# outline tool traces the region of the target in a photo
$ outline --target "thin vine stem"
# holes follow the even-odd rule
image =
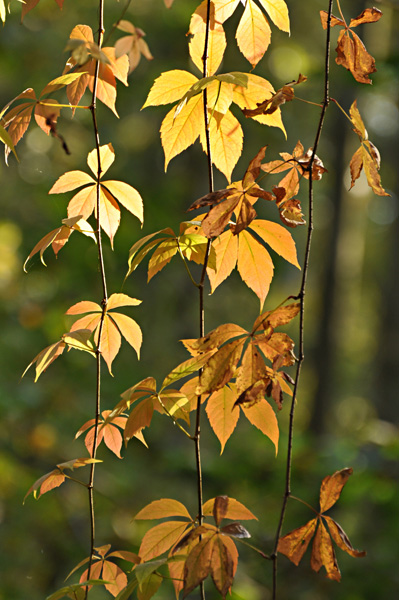
[[[313,227],[313,187],[312,170],[324,122],[326,111],[330,101],[329,90],[330,37],[333,0],[329,0],[327,21],[324,80],[324,97],[320,116],[314,141],[312,154],[308,167],[309,178],[308,195],[308,226],[301,286],[297,297],[300,303],[299,343],[298,360],[289,419],[285,484],[285,488],[280,515],[275,537],[274,549],[271,556],[273,564],[272,600],[277,600],[277,577],[278,557],[277,550],[287,507],[288,500],[291,495],[291,479],[293,455],[293,442],[295,410],[302,364],[304,359],[304,327],[305,297],[308,274]]]
[[[98,332],[98,339],[96,351],[96,384],[95,417],[93,444],[91,454],[92,459],[96,457],[99,423],[101,411],[101,340],[104,323],[108,298],[102,243],[100,220],[100,180],[102,172],[101,164],[100,139],[97,119],[96,104],[100,62],[97,60],[94,76],[92,98],[90,109],[92,118],[98,169],[96,180],[96,233],[98,252],[98,259],[103,296],[102,303],[102,314],[100,320]],[[95,542],[95,521],[94,498],[94,482],[95,468],[96,464],[92,463],[90,470],[88,489],[89,512],[90,518],[90,552],[87,575],[87,580],[90,580],[93,561]],[[98,46],[101,50],[104,32],[104,0],[99,0]],[[89,587],[85,587],[85,600],[87,599],[89,591]]]
[[[197,400],[195,430],[194,436],[197,479],[198,522],[201,526],[203,522],[203,514],[202,510],[203,502],[203,491],[202,476],[201,453],[200,441],[201,435],[201,396],[198,396]],[[204,287],[206,271],[208,264],[212,241],[208,239],[200,281],[198,286],[199,294],[199,336],[203,337],[205,333]],[[207,90],[206,87],[203,91],[204,121],[205,133],[207,156],[209,193],[214,192],[214,183],[210,140],[209,125]],[[207,76],[208,55],[210,23],[211,0],[207,0],[206,25],[203,58],[203,77]],[[201,600],[205,600],[205,589],[203,580],[200,584],[200,594]],[[202,368],[198,373],[201,378]]]

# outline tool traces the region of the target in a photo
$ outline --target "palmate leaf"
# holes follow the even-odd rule
[[[304,554],[311,539],[316,531],[313,543],[311,558],[311,566],[317,573],[323,565],[326,571],[326,577],[339,582],[341,577],[332,542],[332,538],[341,549],[354,557],[362,557],[367,554],[363,551],[354,550],[347,536],[339,524],[329,517],[324,515],[324,512],[330,509],[340,497],[343,487],[352,473],[352,468],[345,468],[323,479],[320,490],[320,511],[316,517],[303,526],[290,532],[279,540],[278,551],[287,556],[294,564],[298,565]],[[328,531],[325,526],[323,520],[328,524]]]
[[[129,75],[137,67],[142,55],[148,60],[154,59],[147,44],[143,38],[145,35],[144,31],[139,28],[137,28],[130,22],[122,19],[118,22],[117,27],[120,30],[130,34],[119,39],[115,44],[115,57],[118,58],[125,54],[126,54],[129,60]]]
[[[203,73],[203,56],[207,25],[207,10],[208,2],[204,0],[195,11],[191,18],[189,31],[188,33],[191,37],[189,45],[190,56],[197,68]],[[217,70],[221,63],[227,43],[225,33],[222,25],[215,17],[215,3],[210,3],[210,10],[208,36],[207,75],[213,75]]]
[[[199,79],[184,71],[175,70],[164,73],[154,82],[143,108],[152,105],[159,105],[179,100],[177,107],[168,112],[161,125],[161,140],[165,155],[165,170],[170,160],[194,143],[199,136],[204,152],[206,148],[204,125],[203,89],[209,89],[209,96],[207,104],[212,154],[212,159],[215,165],[230,181],[232,171],[237,162],[242,150],[243,133],[240,124],[228,108],[232,101],[242,105],[247,99],[243,91],[251,81],[251,89],[248,99],[250,106],[256,88],[267,89],[273,95],[274,91],[270,83],[261,78],[237,72],[220,75],[213,75]],[[257,119],[266,124],[279,127],[284,130],[279,109],[268,119]]]

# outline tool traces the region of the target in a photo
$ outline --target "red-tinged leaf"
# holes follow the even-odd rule
[[[95,185],[95,180],[91,176],[79,170],[70,171],[61,175],[52,187],[48,193],[50,194],[57,193],[64,193],[75,189],[80,186],[90,184]]]
[[[214,538],[213,548],[211,562],[211,575],[216,588],[222,597],[225,598],[232,585],[234,577],[234,561],[223,539],[223,535],[217,534]]]
[[[35,499],[39,498],[45,493],[59,486],[64,482],[66,477],[59,469],[56,469],[46,474],[37,480],[30,488],[26,494],[24,498],[24,502],[29,495],[33,492]]]
[[[353,468],[345,468],[329,476],[325,477],[322,482],[320,490],[320,512],[323,513],[331,508],[339,498],[343,488],[350,476],[353,472]]]
[[[316,518],[311,520],[305,525],[290,532],[290,533],[279,539],[277,551],[287,556],[297,567],[306,551],[310,541],[313,536],[317,525],[318,519]]]
[[[105,426],[100,430],[103,434],[104,443],[118,458],[122,458],[120,453],[122,446],[123,441],[121,432],[117,428],[110,424]]]
[[[300,266],[298,262],[295,243],[289,231],[288,231],[279,224],[264,220],[257,219],[251,223],[250,228],[277,253],[289,262],[300,269]]]
[[[325,567],[327,574],[326,573],[327,578],[340,582],[341,577],[331,539],[322,521],[320,519],[318,528],[313,542],[311,558],[311,567],[314,571],[318,572],[323,565]]]
[[[214,112],[210,120],[209,127],[212,160],[214,164],[226,177],[229,182],[231,181],[231,174],[242,153],[243,141],[243,132],[240,123],[229,110],[224,115]],[[200,128],[200,139],[204,152],[206,152],[206,138],[204,128]]]
[[[204,366],[204,365],[214,353],[214,350],[210,350],[210,351],[200,355],[189,359],[180,364],[167,375],[162,384],[162,389],[183,378],[191,375],[195,373]]]
[[[274,411],[270,404],[264,399],[250,407],[246,408],[243,406],[241,407],[245,415],[249,421],[271,440],[275,447],[277,456],[278,449],[279,431],[277,419]]]
[[[353,557],[364,557],[367,553],[364,551],[355,550],[352,545],[348,537],[340,525],[336,521],[329,517],[323,515],[323,516],[327,523],[331,537],[338,546],[341,549]]]
[[[191,521],[192,519],[186,507],[180,502],[176,500],[167,498],[163,498],[152,502],[138,512],[134,519],[159,519],[177,516],[187,518]]]
[[[138,359],[140,359],[140,351],[142,343],[142,332],[139,326],[136,321],[127,316],[123,314],[113,312],[110,313],[110,317],[116,324],[120,332],[129,344],[133,347],[136,352]]]
[[[200,378],[200,383],[197,390],[198,395],[209,394],[220,389],[232,379],[235,375],[238,362],[241,356],[243,346],[245,342],[245,338],[229,342],[223,346],[215,353],[213,353],[205,365]]]
[[[92,565],[90,575],[90,580],[95,579],[93,580],[98,580],[101,578],[101,574],[103,566],[103,561],[101,560],[96,560]],[[83,583],[88,580],[87,579],[88,573],[88,569],[86,569],[81,575],[79,583]],[[89,584],[88,588],[89,590],[93,587]],[[84,597],[82,593],[82,598]],[[82,591],[83,593],[83,588]]]
[[[234,193],[232,189],[228,188],[209,193],[195,201],[190,206],[187,210],[187,212],[207,206],[212,206],[220,202],[220,201]]]
[[[142,559],[146,561],[161,555],[175,545],[182,536],[186,529],[190,524],[186,522],[178,521],[167,521],[155,526],[148,531],[144,536],[139,549],[139,554]]]
[[[246,284],[253,290],[260,300],[260,307],[262,308],[269,289],[273,274],[274,269],[272,260],[266,249],[247,231],[242,231],[239,236],[239,242],[237,267],[241,277]]]
[[[151,422],[154,410],[154,399],[151,397],[142,401],[134,407],[126,423],[124,434],[124,439],[126,443],[128,441],[144,428],[149,426]]]
[[[95,428],[93,427],[87,434],[85,437],[85,446],[90,456],[93,456],[94,444],[94,440]],[[104,431],[103,428],[100,432],[99,430],[96,440],[96,450],[102,441],[104,436]]]
[[[93,332],[97,327],[101,319],[101,313],[92,313],[82,318],[77,320],[72,326],[70,330],[72,332],[83,329],[87,329]]]
[[[96,186],[92,185],[84,188],[77,193],[70,201],[67,209],[68,213],[68,217],[80,216],[84,219],[87,220],[93,212],[96,202]]]
[[[191,551],[186,559],[184,571],[184,578],[183,599],[194,589],[210,574],[212,565],[212,560],[214,537],[212,534],[203,538]]]
[[[56,343],[47,347],[40,352],[31,362],[25,370],[21,377],[23,377],[30,367],[36,362],[35,377],[34,382],[36,382],[40,376],[50,365],[56,358],[62,354],[64,350],[66,345],[64,341],[60,341]]]
[[[207,269],[207,273],[211,286],[211,293],[230,275],[237,263],[238,249],[238,237],[228,230],[215,239],[212,245],[215,251],[216,257],[216,270]]]
[[[6,129],[8,134],[11,139],[15,147],[25,133],[29,125],[31,118],[34,104],[30,103],[24,103],[10,110],[0,122],[2,126]],[[7,158],[11,151],[11,147],[6,147],[5,150]]]
[[[34,112],[35,120],[38,126],[48,135],[50,134],[50,131],[56,131],[55,126],[58,118],[60,114],[61,107],[55,106],[53,105],[58,105],[58,101],[53,99],[47,98],[49,99],[42,100],[36,104]]]
[[[278,332],[265,336],[256,336],[256,343],[266,357],[274,364],[277,359],[279,359],[279,367],[292,365],[295,361],[295,357],[293,353],[294,343],[292,339],[287,334]]]
[[[22,21],[25,15],[34,8],[38,4],[40,0],[25,0],[22,6],[21,21]],[[58,5],[60,9],[62,9],[64,0],[55,0],[55,1]]]
[[[103,313],[100,305],[94,302],[90,301],[81,301],[71,306],[68,310],[67,310],[65,314],[72,315],[82,314],[90,312],[96,312]]]
[[[258,152],[256,156],[251,160],[242,180],[242,185],[245,190],[254,184],[256,179],[259,177],[261,169],[261,163],[264,158],[267,146],[263,146]]]
[[[260,61],[267,49],[270,43],[271,37],[271,30],[266,18],[253,0],[247,0],[244,12],[239,23],[236,33],[237,44],[241,52],[254,68],[259,61]]]
[[[140,223],[143,224],[143,201],[138,191],[130,185],[120,181],[104,181],[102,184],[115,198],[119,202],[128,210],[139,219]]]
[[[179,101],[184,95],[199,79],[187,71],[179,70],[173,70],[162,73],[155,81],[152,87],[145,103],[142,108],[161,105]]]
[[[100,341],[96,340],[98,344],[98,348],[109,369],[109,372],[112,376],[112,363],[119,351],[121,344],[121,337],[118,328],[109,316],[105,314]],[[96,333],[98,334],[98,329]]]
[[[256,516],[240,502],[233,498],[229,497],[228,507],[226,513],[225,518],[235,521],[236,520],[251,520],[253,519],[258,520]],[[215,499],[216,498],[212,498],[204,503],[203,508],[203,516],[212,516]]]
[[[43,265],[46,266],[43,257],[44,252],[59,236],[63,228],[61,227],[53,230],[44,236],[34,247],[25,261],[23,269],[26,273],[26,266],[31,257],[35,255],[38,252],[40,252],[40,259]],[[70,228],[65,228],[68,233],[68,238],[72,231]]]
[[[240,522],[234,522],[220,528],[221,532],[227,535],[241,539],[247,539],[251,537],[250,533],[247,530]]]
[[[107,304],[107,310],[118,308],[124,306],[136,306],[140,305],[142,301],[131,297],[125,294],[121,293],[113,293],[109,298]]]
[[[101,50],[109,61],[111,70],[116,78],[120,81],[126,86],[128,86],[128,81],[127,79],[129,71],[129,60],[127,56],[116,56],[116,49],[113,47],[103,47]]]
[[[120,209],[118,204],[111,194],[109,193],[107,189],[102,186],[100,188],[100,204],[99,219],[101,227],[109,237],[111,242],[111,247],[113,247],[113,239],[116,232],[119,227],[120,221]]]
[[[215,18],[215,6],[212,2],[210,6],[209,27],[207,32],[207,12],[208,8],[206,0],[204,0],[198,7],[192,15],[188,35],[191,35],[189,46],[190,57],[199,70],[203,73],[203,58],[205,37],[207,37],[208,48],[207,61],[207,71],[206,75],[213,75],[217,70],[222,60],[226,46],[226,38],[222,24]]]
[[[382,13],[378,8],[372,7],[374,8],[365,8],[359,16],[354,19],[351,19],[349,26],[350,28],[355,27],[359,25],[365,23],[369,23],[376,22],[382,17]]]
[[[105,589],[109,592],[115,597],[121,591],[125,588],[128,582],[127,577],[120,567],[113,563],[107,560],[103,562],[102,576],[105,581],[113,583],[108,583],[104,584]]]
[[[222,389],[215,392],[209,397],[206,407],[206,412],[211,426],[214,432],[220,441],[222,454],[227,441],[232,434],[235,428],[239,418],[239,409],[234,407],[234,403],[236,399],[236,392],[225,385]]]
[[[303,215],[300,202],[297,200],[291,198],[283,203],[278,207],[281,219],[284,224],[289,227],[295,227],[306,224],[306,222],[303,218]]]

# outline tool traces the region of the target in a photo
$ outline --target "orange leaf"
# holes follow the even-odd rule
[[[223,534],[215,534],[211,562],[211,575],[216,588],[223,598],[225,598],[231,587],[234,579],[235,567],[234,560],[230,553],[230,549],[225,542]],[[234,542],[230,541],[234,547]]]
[[[125,588],[128,582],[127,577],[120,567],[113,563],[105,559],[103,562],[102,578],[106,581],[111,583],[104,584],[105,589],[113,595],[114,597]],[[91,575],[91,578],[95,579],[95,576]]]
[[[270,404],[264,399],[263,399],[252,406],[247,408],[243,406],[241,407],[247,419],[265,435],[271,440],[275,447],[277,456],[278,449],[279,431],[277,419],[274,411]]]
[[[233,101],[242,109],[255,109],[257,106],[260,98],[268,98],[272,97],[275,91],[269,81],[253,74],[247,74],[248,80],[247,87],[235,86],[233,94]],[[277,110],[271,114],[266,114],[256,115],[252,117],[256,121],[266,125],[280,128],[286,137],[286,133],[281,116],[281,111],[278,107]]]
[[[116,326],[112,320],[107,314],[105,316],[101,333],[101,338],[98,344],[99,349],[108,367],[110,373],[112,376],[112,363],[119,351],[121,344],[121,336]]]
[[[198,395],[207,394],[214,392],[220,389],[235,376],[236,368],[241,355],[243,346],[246,338],[234,340],[224,345],[214,354],[209,359],[203,369],[200,379],[200,384],[196,390]]]
[[[238,236],[234,236],[230,230],[228,230],[215,239],[212,244],[216,254],[216,270],[207,269],[207,273],[211,286],[211,293],[229,276],[236,265],[238,253]]]
[[[191,521],[191,517],[186,507],[180,502],[173,499],[166,498],[158,500],[152,502],[138,512],[134,519],[156,519],[167,518],[173,516],[178,516],[187,518]]]
[[[80,216],[84,219],[88,219],[92,213],[95,207],[96,199],[96,185],[92,185],[84,188],[77,193],[70,201],[67,209],[68,213],[68,217]]]
[[[107,304],[107,310],[118,308],[124,306],[136,306],[142,303],[141,301],[122,293],[113,293],[109,298]]]
[[[91,184],[95,184],[95,180],[89,175],[81,171],[77,170],[65,173],[59,177],[48,193],[50,194],[57,193],[64,193],[75,189],[83,185]]]
[[[262,12],[253,0],[247,0],[244,11],[238,26],[236,34],[237,43],[240,50],[253,67],[260,61],[269,46],[271,37],[271,29],[265,17]]]
[[[102,186],[100,186],[100,202],[99,219],[101,227],[110,238],[111,246],[113,248],[113,240],[120,223],[120,208],[113,196]]]
[[[364,551],[359,551],[354,549],[348,537],[340,525],[336,521],[329,517],[323,515],[323,516],[327,523],[331,536],[340,549],[346,552],[353,557],[364,557],[367,553]]]
[[[109,317],[115,322],[119,329],[121,333],[128,343],[133,347],[136,352],[138,359],[140,358],[140,350],[142,343],[142,334],[141,329],[138,324],[134,320],[127,316],[123,314],[112,312]]]
[[[269,289],[273,274],[274,269],[272,259],[267,251],[251,234],[246,231],[242,231],[239,235],[239,242],[237,268],[243,281],[253,290],[260,300],[260,307],[262,308]]]
[[[250,228],[258,234],[272,249],[289,262],[300,269],[300,266],[297,260],[296,248],[295,243],[290,233],[280,225],[269,221],[261,220],[258,219],[250,224]]]
[[[256,516],[240,502],[233,498],[229,497],[228,500],[228,507],[224,518],[232,520],[250,520],[254,519],[257,520]],[[204,503],[203,508],[203,516],[212,516],[215,499],[216,498],[212,498]]]
[[[310,521],[305,525],[290,532],[290,533],[279,539],[277,551],[287,556],[295,565],[298,565],[306,551],[310,541],[315,531],[318,520],[315,518]]]
[[[129,441],[133,437],[137,435],[142,429],[149,426],[152,419],[154,408],[154,401],[152,397],[150,397],[137,404],[131,413],[127,421],[124,432],[124,436],[125,442]]]
[[[36,362],[35,377],[35,383],[40,376],[50,365],[55,359],[62,354],[64,350],[66,345],[64,341],[60,341],[42,350],[31,362],[25,370],[21,377],[23,377],[30,367]]]
[[[208,576],[211,571],[212,563],[213,546],[215,535],[210,534],[206,536],[197,544],[193,548],[186,559],[184,571],[184,578],[183,599]]]
[[[95,311],[96,312],[102,312],[100,305],[91,301],[80,301],[72,306],[67,310],[65,314],[71,315],[82,314]]]
[[[340,496],[343,488],[350,476],[353,472],[353,468],[346,468],[336,472],[332,475],[325,477],[322,482],[320,490],[320,512],[322,513],[330,509],[336,502]]]
[[[208,400],[206,408],[207,415],[212,428],[219,440],[221,445],[221,455],[227,441],[233,432],[239,419],[239,412],[238,408],[234,408],[234,404],[236,397],[236,393],[226,385],[221,389],[211,395]]]
[[[348,29],[343,29],[340,33],[336,50],[337,54],[336,63],[349,70],[357,81],[361,83],[371,84],[372,82],[369,77],[370,74],[376,71],[375,62],[374,58],[368,53],[363,43],[357,34]],[[350,36],[351,32],[352,38]]]
[[[327,578],[332,579],[338,582],[340,581],[341,577],[331,539],[321,519],[313,542],[311,558],[311,567],[314,571],[318,572],[323,565],[325,567],[327,574]]]
[[[150,560],[162,554],[177,543],[188,527],[191,527],[191,524],[187,522],[177,521],[167,521],[153,527],[145,534],[140,545],[139,554],[142,559],[146,561]]]

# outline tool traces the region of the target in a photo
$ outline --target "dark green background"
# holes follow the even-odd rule
[[[315,188],[315,225],[306,303],[306,358],[297,402],[292,493],[317,507],[321,478],[349,465],[355,470],[331,515],[340,522],[356,548],[367,550],[367,558],[354,559],[336,550],[343,580],[339,585],[310,570],[309,551],[298,568],[281,556],[279,600],[357,600],[395,597],[399,590],[398,569],[398,413],[399,364],[397,151],[398,147],[398,3],[377,3],[385,14],[381,21],[357,30],[378,63],[372,86],[357,84],[350,73],[331,62],[331,93],[347,110],[356,97],[371,139],[380,150],[382,182],[392,197],[375,197],[363,177],[349,194],[348,163],[359,141],[334,104],[329,108],[318,154],[329,171]],[[75,233],[56,261],[51,251],[46,252],[47,269],[34,257],[24,275],[21,264],[39,239],[61,223],[71,194],[47,196],[53,183],[65,170],[86,169],[86,155],[95,146],[89,112],[77,111],[74,120],[65,108],[57,125],[72,153],[65,156],[57,139],[47,138],[34,122],[17,148],[20,164],[11,156],[9,168],[0,163],[0,308],[1,312],[0,451],[0,600],[41,600],[62,585],[64,577],[89,551],[89,529],[86,492],[70,482],[36,502],[30,497],[23,507],[22,500],[33,481],[62,461],[86,454],[82,440],[74,440],[75,431],[94,413],[95,361],[86,354],[66,352],[34,385],[32,371],[21,381],[20,375],[39,350],[56,341],[71,324],[63,312],[77,300],[101,300],[101,287],[94,244]],[[131,76],[128,89],[118,83],[118,119],[99,102],[98,113],[101,143],[113,142],[117,158],[108,175],[137,187],[145,201],[145,221],[142,233],[137,220],[125,211],[113,253],[105,239],[105,256],[109,293],[121,291],[129,248],[139,237],[171,225],[176,231],[188,205],[208,191],[206,161],[198,143],[172,161],[165,175],[158,131],[168,107],[140,109],[156,76],[169,69],[187,69],[199,74],[188,58],[186,33],[196,2],[177,0],[168,12],[161,0],[133,1],[126,17],[145,31],[154,61],[143,60]],[[156,416],[146,437],[150,450],[132,440],[120,461],[102,446],[98,455],[105,462],[96,471],[97,543],[135,551],[148,524],[131,522],[135,513],[147,503],[162,496],[179,499],[196,513],[195,466],[193,447],[168,420]],[[180,262],[176,259],[146,286],[145,263],[127,281],[122,291],[143,300],[142,306],[125,311],[139,322],[145,335],[140,364],[126,343],[114,364],[114,378],[103,375],[103,408],[113,408],[123,391],[149,374],[160,380],[187,355],[178,339],[197,336],[197,297]],[[241,422],[221,457],[219,443],[204,419],[202,448],[205,499],[224,493],[245,503],[259,518],[259,523],[247,522],[255,544],[270,553],[283,493],[288,403],[279,415],[281,434],[279,456],[275,459],[272,444],[249,424]],[[63,52],[71,29],[80,22],[96,29],[97,3],[66,0],[62,12],[51,0],[42,0],[20,25],[18,2],[12,1],[12,13],[0,31],[0,107],[29,86],[39,93],[46,83],[61,74],[68,54]],[[309,81],[296,89],[299,97],[320,103],[323,96],[324,35],[318,11],[327,8],[327,1],[288,2],[293,27],[290,38],[272,26],[272,45],[253,73],[269,79],[276,89],[304,73]],[[299,138],[306,148],[313,144],[320,109],[296,100],[282,109],[289,139],[285,140],[281,132],[246,119],[233,108],[245,131],[244,150],[232,179],[240,179],[250,159],[267,143],[267,160],[277,159],[280,151],[291,151]],[[259,311],[259,301],[234,274],[211,296],[206,295],[206,330],[230,321],[249,327]],[[233,598],[265,600],[270,597],[271,566],[242,545]],[[301,273],[274,255],[276,272],[265,307],[271,308],[298,290]],[[233,37],[241,7],[225,25],[229,44],[221,71],[249,71],[249,65],[238,51]],[[313,515],[302,505],[291,500],[283,532],[304,524]],[[124,3],[108,0],[105,7],[106,32],[118,19]],[[343,0],[342,7],[347,18],[358,16],[366,4]],[[306,230],[299,228],[291,231],[303,258]],[[162,600],[174,597],[167,584],[156,597]],[[260,217],[276,220],[276,214],[266,207]],[[224,176],[216,174],[216,187],[226,187]],[[104,591],[93,590],[93,598],[111,597]],[[300,196],[306,214],[306,190]],[[298,339],[294,325],[288,333]],[[334,49],[338,31],[332,31]]]

